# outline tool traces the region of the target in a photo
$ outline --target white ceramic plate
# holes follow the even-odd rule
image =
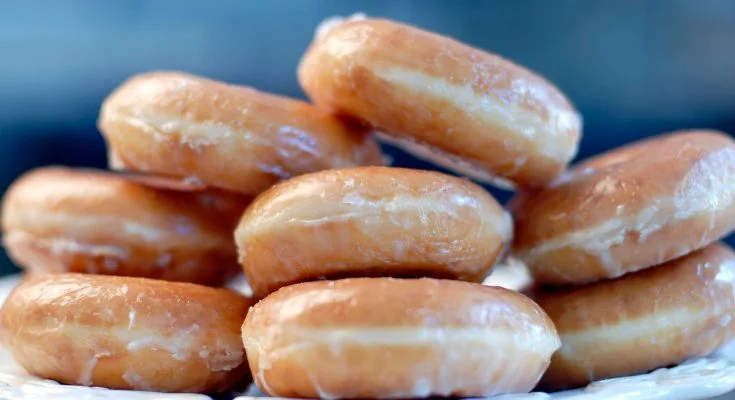
[[[661,369],[647,374],[596,382],[583,389],[550,394],[540,393],[501,396],[493,399],[512,400],[536,400],[541,399],[590,400],[655,399],[680,400],[706,399],[735,390],[735,343],[725,347],[710,357],[691,360],[671,369]],[[160,393],[123,391],[57,384],[57,382],[36,378],[29,375],[13,361],[8,352],[0,347],[0,400],[39,399],[100,400],[110,399],[123,400],[212,400],[208,396],[188,394],[168,394]],[[524,286],[528,281],[528,277],[521,265],[511,264],[497,270],[486,283],[515,289]],[[4,301],[7,295],[17,282],[18,276],[0,279],[0,302]],[[224,396],[236,400],[263,400],[257,390],[252,388],[248,392]],[[247,291],[244,280],[240,279],[232,283],[231,287],[243,291]]]

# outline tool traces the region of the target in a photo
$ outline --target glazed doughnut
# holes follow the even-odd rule
[[[537,281],[548,285],[581,284],[605,278],[611,278],[662,263],[703,247],[725,236],[735,228],[735,143],[728,135],[714,131],[695,130],[677,132],[641,141],[589,159],[580,163],[545,188],[520,194],[509,204],[515,219],[516,232],[512,249],[514,254],[525,261]]]
[[[156,72],[136,76],[121,85],[103,103],[98,126],[107,141],[111,167],[118,169],[126,169],[181,177],[213,187],[231,190],[248,195],[256,195],[278,181],[305,173],[332,168],[384,164],[379,147],[363,129],[334,117],[303,102],[260,92],[247,87],[230,85],[187,74],[175,72]]]
[[[298,177],[275,186],[257,198],[244,214],[235,233],[240,261],[256,298],[260,298],[284,285],[327,277],[334,278],[370,276],[419,277],[423,276],[476,281],[481,281],[488,273],[512,236],[512,223],[509,216],[489,193],[470,181],[435,172],[389,167],[359,167],[348,169],[323,171]]]
[[[9,255],[16,263],[32,272],[78,272],[145,277],[216,285],[233,276],[239,269],[232,233],[249,200],[243,197],[217,191],[185,192],[164,191],[147,187],[112,174],[82,171],[59,167],[45,167],[29,172],[17,180],[5,194],[2,213],[3,242]]]
[[[533,388],[548,365],[551,355],[559,346],[559,339],[553,324],[539,307],[523,295],[501,288],[457,281],[428,279],[355,278],[346,280],[309,282],[286,287],[267,297],[251,309],[242,328],[243,340],[255,383],[263,392],[275,397],[317,398],[419,398],[433,396],[468,397],[527,392]]]
[[[169,392],[220,392],[247,376],[248,370],[241,339],[240,328],[249,307],[248,299],[229,291],[187,283],[171,282],[141,278],[75,274],[31,275],[12,292],[0,312],[3,342],[18,363],[34,375],[63,383],[112,388]]]
[[[559,389],[580,386],[599,379],[631,375],[677,364],[691,357],[706,355],[735,338],[735,253],[724,245],[714,244],[704,249],[660,266],[628,275],[616,280],[599,282],[582,287],[536,294],[534,298],[553,320],[560,334],[562,346],[554,355],[550,366],[542,381],[543,389]]]
[[[427,158],[456,172],[505,187],[541,185],[560,174],[576,153],[581,133],[581,118],[573,106],[555,86],[528,70],[500,57],[435,34],[387,20],[353,19],[346,21],[330,22],[322,27],[299,64],[298,75],[301,86],[315,104],[341,114],[351,115],[367,122],[384,133],[384,138],[419,157]]]

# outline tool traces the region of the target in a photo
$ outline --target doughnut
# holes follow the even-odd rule
[[[553,290],[537,293],[533,297],[552,319],[561,337],[562,346],[553,356],[548,370],[540,382],[543,389],[561,389],[585,385],[596,380],[638,374],[662,367],[674,365],[693,357],[706,355],[735,338],[735,253],[723,244],[715,243],[701,250],[659,266],[627,275],[616,280],[607,280],[580,287]]]
[[[241,338],[240,328],[249,307],[249,300],[230,291],[187,283],[162,281],[153,279],[67,273],[60,274],[34,275],[26,278],[10,295],[0,311],[2,341],[17,362],[33,375],[63,383],[111,388],[168,392],[219,392],[248,377],[248,370]]]
[[[257,91],[247,87],[231,85],[180,72],[151,72],[131,78],[111,93],[102,105],[98,125],[107,142],[110,166],[115,169],[125,169],[185,178],[192,182],[201,182],[207,186],[229,190],[255,196],[278,181],[302,174],[326,169],[364,165],[383,165],[384,161],[379,146],[357,123],[343,121],[306,103]]]
[[[76,170],[62,167],[42,167],[21,176],[8,190],[4,198],[2,213],[3,243],[11,259],[32,273],[76,272],[145,277],[176,281],[186,281],[210,285],[220,285],[240,270],[232,233],[249,200],[241,196],[217,191],[185,192],[165,191],[130,182],[118,175]]]
[[[528,265],[536,281],[548,285],[582,284],[606,278],[611,278],[662,263],[703,247],[725,236],[735,227],[735,141],[725,134],[714,131],[692,130],[674,132],[634,143],[591,158],[579,163],[546,187],[518,194],[509,205],[515,221],[515,235],[511,252]]]
[[[559,175],[576,153],[581,134],[581,118],[573,106],[557,88],[543,78],[526,69],[500,57],[458,42],[452,39],[387,20],[358,18],[345,21],[331,21],[320,29],[300,62],[297,75],[302,88],[316,105],[337,113],[356,117],[380,131],[384,139],[421,158],[426,158],[452,171],[505,188],[537,186],[547,182]]]
[[[256,304],[250,311],[242,327],[243,341],[255,384],[264,392],[275,397],[316,398],[417,398],[433,396],[470,397],[526,392],[533,388],[548,365],[551,355],[560,345],[554,326],[542,310],[525,296],[506,289],[459,281],[429,279],[353,278],[341,280],[302,283],[283,288]]]
[[[258,197],[245,212],[235,232],[235,239],[241,264],[256,298],[260,298],[284,285],[323,278],[378,276],[447,278],[481,282],[504,250],[512,235],[512,223],[509,216],[489,193],[470,181],[436,172],[387,167],[358,167],[347,169],[323,171],[305,175],[280,183]]]

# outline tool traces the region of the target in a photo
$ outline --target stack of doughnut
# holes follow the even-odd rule
[[[541,382],[541,389],[552,390],[581,386],[596,380],[629,375],[677,364],[691,357],[705,355],[735,338],[735,252],[719,240],[735,230],[735,141],[726,134],[707,130],[688,130],[668,133],[625,146],[580,162],[549,184],[518,194],[509,204],[516,224],[512,252],[526,263],[537,284],[529,292],[554,322],[563,342]]]
[[[582,385],[595,379],[648,371],[712,351],[735,334],[735,253],[716,241],[735,229],[735,143],[723,133],[701,131],[674,133],[614,151],[568,168],[581,139],[581,117],[563,93],[544,78],[503,58],[445,37],[391,21],[360,17],[325,21],[299,64],[297,76],[311,104],[180,72],[154,72],[135,76],[113,91],[102,105],[98,125],[107,143],[110,171],[42,167],[19,178],[5,193],[2,212],[3,241],[9,255],[27,274],[0,310],[0,337],[13,356],[29,373],[63,383],[135,390],[214,393],[243,389],[250,375],[261,392],[274,397],[323,398],[377,398],[470,397],[529,392],[538,384],[555,389]],[[498,262],[510,254],[525,261],[537,284],[526,293],[482,284]],[[388,166],[376,137],[445,168],[447,173]],[[518,192],[508,212],[481,186],[468,178]],[[252,291],[250,298],[222,287],[241,269]]]

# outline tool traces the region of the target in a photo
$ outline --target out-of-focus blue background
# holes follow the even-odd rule
[[[0,2],[0,190],[23,172],[38,165],[55,164],[104,167],[106,163],[103,142],[95,127],[99,105],[108,92],[131,74],[154,69],[177,69],[292,96],[303,97],[295,76],[295,68],[318,23],[326,17],[361,12],[414,24],[503,55],[544,75],[566,92],[585,117],[581,158],[636,139],[676,128],[708,127],[735,133],[735,0],[680,1],[674,0],[643,1],[447,0],[371,0],[167,1],[29,0]],[[429,166],[395,152],[398,164],[419,167]],[[0,274],[14,270],[8,261],[1,259]],[[503,201],[509,194],[493,191]]]

